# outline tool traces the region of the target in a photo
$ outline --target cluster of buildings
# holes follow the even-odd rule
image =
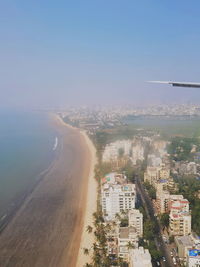
[[[139,210],[135,208],[136,200],[136,191],[135,184],[128,183],[125,175],[116,173],[111,173],[102,178],[101,184],[101,200],[102,208],[104,219],[106,223],[112,225],[111,230],[108,234],[108,252],[110,256],[114,256],[122,258],[124,261],[128,262],[130,266],[135,266],[133,267],[141,266],[148,267],[152,266],[151,261],[151,256],[149,251],[138,245],[139,240],[143,235],[143,214]]]
[[[143,161],[144,159],[145,154],[144,147],[144,143],[149,141],[149,138],[147,137],[137,137],[132,140],[119,140],[117,141],[106,145],[105,149],[103,153],[102,158],[103,162],[108,162],[117,161],[121,155],[120,156],[120,152],[122,152],[123,156],[127,157],[132,161],[133,165],[136,165],[138,161]]]
[[[194,235],[191,228],[191,213],[189,201],[181,195],[177,194],[178,187],[171,175],[172,173],[183,174],[198,174],[198,164],[191,162],[177,162],[172,169],[166,149],[168,143],[159,139],[155,136],[151,138],[138,136],[131,140],[122,140],[114,142],[106,146],[103,155],[103,162],[108,162],[117,161],[119,157],[119,150],[123,151],[123,156],[131,160],[133,165],[137,165],[138,161],[142,161],[147,159],[147,168],[144,174],[144,181],[156,189],[156,198],[153,202],[156,214],[159,216],[163,214],[169,214],[169,225],[168,230],[169,236],[173,236],[177,247],[177,252],[180,259],[187,267],[200,266],[200,238]],[[129,263],[129,266],[151,266],[151,256],[149,251],[138,245],[139,240],[143,235],[143,216],[141,212],[134,207],[137,199],[135,185],[128,182],[124,174],[110,173],[103,178],[101,184],[101,199],[103,215],[106,223],[110,223],[114,225],[108,236],[108,251],[110,255],[116,255]],[[149,151],[145,151],[148,146]]]
[[[177,186],[174,182],[170,175],[170,170],[163,164],[157,167],[152,167],[148,166],[146,171],[144,175],[144,181],[152,185],[156,190],[156,199],[154,202],[154,206],[157,214],[169,213],[169,231],[170,235],[175,236],[183,236],[191,234],[191,212],[189,208],[189,201],[182,196],[184,195],[171,194],[171,192],[175,192],[177,190]]]
[[[177,162],[174,169],[172,170],[169,165],[165,154],[159,157],[158,154],[150,155],[147,168],[144,174],[144,182],[147,182],[155,188],[156,192],[156,200],[154,200],[154,207],[157,215],[161,215],[166,213],[169,214],[169,224],[168,231],[170,236],[174,236],[175,243],[177,247],[177,252],[181,262],[182,262],[189,267],[193,267],[200,266],[200,238],[193,233],[191,227],[191,213],[189,205],[189,201],[181,195],[176,194],[177,189],[177,184],[173,180],[170,174],[171,171],[176,172],[183,175],[192,174],[197,174],[197,167],[196,163],[192,162]]]
[[[172,170],[174,174],[185,175],[196,175],[200,173],[200,166],[199,164],[195,162],[181,161],[176,161],[178,162],[174,162],[174,168]]]

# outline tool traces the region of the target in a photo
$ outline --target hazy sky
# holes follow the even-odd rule
[[[200,82],[200,0],[169,0],[165,1],[151,0],[82,0],[76,1],[8,0],[0,1],[0,106],[37,107],[63,107],[70,104],[86,104],[131,103],[135,104],[150,103],[165,103],[169,101],[178,102],[195,101],[200,104],[200,89],[176,89],[166,86],[148,84],[144,81],[153,80],[171,80]]]

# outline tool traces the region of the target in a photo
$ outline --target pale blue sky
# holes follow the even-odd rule
[[[41,1],[33,0],[25,1],[9,0],[0,1],[0,106],[37,107],[63,107],[70,104],[102,104],[131,103],[135,104],[150,103],[164,103],[169,101],[178,102],[195,101],[200,104],[200,91],[196,89],[175,89],[167,86],[153,85],[144,82],[148,80],[175,80],[200,82],[200,1],[176,0],[159,1],[155,0],[127,0],[121,1],[117,0],[65,1]]]

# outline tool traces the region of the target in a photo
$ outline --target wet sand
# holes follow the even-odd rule
[[[85,138],[78,130],[66,126],[59,120],[54,117],[54,124],[58,131],[59,140],[56,159],[48,172],[33,191],[27,198],[12,220],[0,235],[0,266],[4,267],[9,266],[30,267],[34,266],[41,267],[48,266],[57,267],[61,266],[72,267],[76,266],[84,219],[86,203],[86,198],[88,190],[88,181],[91,170],[91,162],[92,155]]]

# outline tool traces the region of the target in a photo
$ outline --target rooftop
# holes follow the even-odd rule
[[[124,239],[128,239],[130,235],[131,234],[132,234],[136,233],[136,229],[133,227],[120,227],[119,230],[119,238]]]
[[[191,247],[195,244],[194,243],[191,238],[190,236],[177,236],[176,238],[175,236],[176,242],[177,243],[180,245],[187,247]]]

